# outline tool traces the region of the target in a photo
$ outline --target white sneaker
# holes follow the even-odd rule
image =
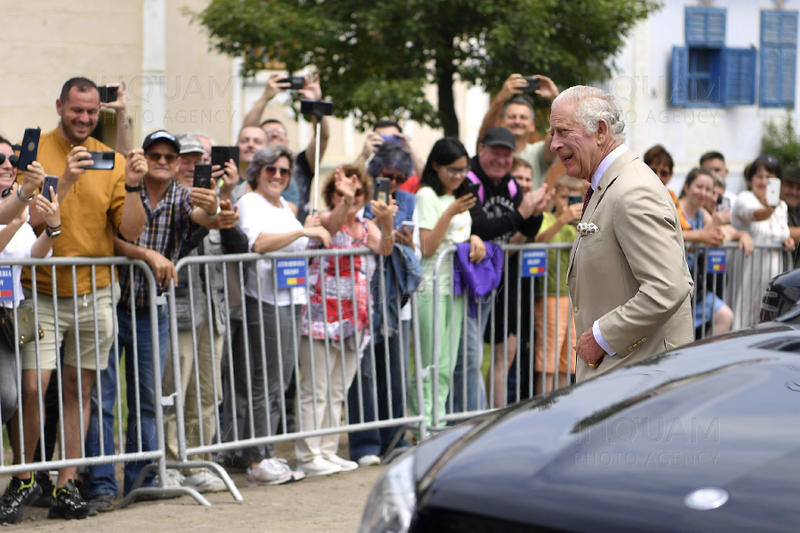
[[[342,467],[327,460],[321,457],[315,457],[312,461],[299,463],[298,467],[309,477],[334,474],[342,471]]]
[[[286,461],[278,458],[270,458],[268,459],[263,459],[255,469],[248,467],[246,477],[248,482],[261,484],[272,485],[286,483],[292,479],[292,473]]]
[[[353,461],[346,460],[334,454],[330,455],[324,456],[324,459],[329,462],[340,467],[342,471],[351,471],[357,469],[359,465]]]
[[[202,493],[225,491],[227,488],[223,480],[207,468],[204,468],[195,473],[185,477],[182,486],[192,488]]]
[[[181,472],[176,469],[167,469],[163,485],[164,488],[176,488],[182,486],[185,478]],[[155,486],[161,486],[158,476],[156,476],[155,481]]]
[[[381,459],[376,455],[372,454],[368,454],[363,456],[358,459],[358,465],[361,467],[373,466],[381,464]]]

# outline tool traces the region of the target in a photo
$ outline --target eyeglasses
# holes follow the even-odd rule
[[[278,167],[271,165],[266,165],[264,168],[265,171],[270,174],[274,174],[279,171],[281,178],[288,178],[290,175],[290,171],[288,168]]]
[[[277,135],[286,136],[287,134],[286,130],[285,130],[278,128],[266,128],[268,129],[264,129],[264,131],[268,137],[270,136]]]
[[[15,168],[17,167],[18,160],[18,156],[14,154],[7,156],[4,154],[0,154],[0,165],[4,164],[7,158],[11,166]]]
[[[651,167],[651,170],[660,177],[662,178],[666,178],[672,175],[672,171],[669,170],[664,168],[656,169]]]
[[[446,170],[449,176],[449,177],[453,178],[466,175],[468,169],[465,167],[461,167],[457,168],[448,166]]]
[[[148,152],[144,155],[152,162],[159,162],[162,158],[169,164],[173,163],[177,160],[178,156],[177,154],[170,153]]]

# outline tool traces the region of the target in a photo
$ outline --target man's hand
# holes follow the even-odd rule
[[[486,248],[484,243],[482,239],[476,235],[471,235],[469,240],[470,246],[469,260],[473,263],[479,263],[485,258],[486,254]]]
[[[156,251],[148,248],[145,253],[145,259],[152,269],[157,283],[162,287],[166,287],[171,279],[176,284],[178,283],[178,279],[174,264],[168,259]]]
[[[271,73],[268,79],[263,92],[262,97],[265,102],[268,102],[274,98],[278,93],[288,89],[290,85],[288,82],[279,82],[277,81],[288,76],[288,74],[282,73]]]
[[[523,94],[527,86],[527,81],[520,73],[512,73],[504,83],[499,95],[503,100],[509,100],[516,95]]]
[[[21,195],[25,198],[30,198],[42,184],[45,176],[45,172],[41,164],[37,161],[31,162],[22,174],[22,188]]]
[[[540,88],[535,91],[535,95],[536,94],[545,99],[551,102],[558,96],[559,92],[558,88],[555,84],[549,77],[539,74],[533,76],[540,80]]]
[[[66,184],[68,188],[77,181],[80,175],[84,173],[87,166],[92,164],[91,156],[86,148],[82,146],[74,146],[67,156],[66,167],[64,173],[60,178],[60,182]],[[145,164],[145,173],[146,171],[146,162]]]
[[[597,342],[594,336],[591,328],[590,328],[582,334],[578,341],[576,348],[577,355],[592,368],[596,367],[604,357],[605,353],[603,349]]]
[[[361,158],[366,161],[368,159],[376,152],[383,142],[383,140],[379,134],[371,130],[367,135],[365,139],[364,144],[362,148]]]
[[[239,220],[238,209],[237,207],[232,205],[230,200],[221,200],[219,204],[220,206],[220,212],[214,223],[214,227],[217,229],[229,229],[234,227]]]
[[[130,186],[134,186],[138,185],[146,174],[148,169],[147,163],[145,159],[144,152],[140,147],[129,151],[126,162],[126,184]]]
[[[209,217],[213,217],[216,215],[218,206],[218,200],[215,185],[215,181],[212,177],[211,182],[211,188],[209,189],[198,187],[192,187],[189,195],[189,199],[192,206],[201,208]]]
[[[305,76],[305,83],[303,88],[297,91],[304,99],[313,100],[321,100],[322,96],[322,93],[318,74],[314,73],[315,74],[309,74]]]
[[[212,177],[215,182],[219,183],[220,179],[223,180],[219,190],[220,199],[231,199],[232,191],[239,181],[239,175],[237,166],[233,159],[229,159],[223,166],[217,165],[212,166]]]

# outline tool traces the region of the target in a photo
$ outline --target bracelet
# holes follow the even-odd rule
[[[57,237],[62,233],[61,229],[61,225],[54,227],[47,226],[45,230],[45,232],[47,236],[53,239]]]
[[[209,218],[215,218],[220,214],[221,210],[221,206],[218,202],[216,212],[213,214],[209,214],[207,211],[206,214]]]
[[[142,187],[142,185],[140,181],[138,184],[134,186],[129,186],[126,182],[125,187],[125,191],[128,192],[137,192],[141,191]]]
[[[35,196],[35,192],[30,195],[31,196],[26,198],[22,196],[22,187],[20,186],[16,191],[17,198],[23,203],[29,203],[33,200]]]
[[[382,235],[381,238],[383,240],[389,240],[393,238],[394,237],[393,233],[391,233],[387,235]]]

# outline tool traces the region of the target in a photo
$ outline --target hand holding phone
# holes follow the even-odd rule
[[[57,193],[58,183],[59,177],[52,175],[46,175],[42,187],[42,195],[48,200],[52,201],[50,192],[51,186],[55,193]]]
[[[305,78],[302,76],[288,76],[278,80],[278,83],[288,83],[289,87],[284,88],[287,90],[293,90],[295,91],[303,88],[305,84]]]
[[[389,205],[390,180],[387,178],[380,177],[375,179],[375,183],[374,198],[377,201],[381,201],[387,205]]]
[[[23,136],[23,140],[20,146],[20,152],[17,164],[17,168],[21,171],[27,170],[29,164],[36,160],[41,129],[37,127],[38,128],[26,128]]]
[[[115,152],[111,151],[88,151],[91,157],[92,163],[84,168],[86,169],[109,170],[113,169],[115,165]]]
[[[193,187],[209,189],[211,188],[211,172],[212,164],[196,164],[194,169],[193,182]]]

